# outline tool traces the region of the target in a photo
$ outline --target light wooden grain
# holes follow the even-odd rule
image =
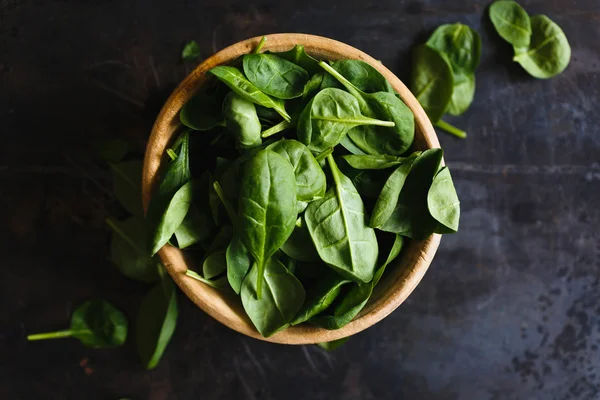
[[[409,241],[400,259],[388,267],[389,272],[376,288],[369,302],[357,318],[341,329],[330,331],[305,324],[289,328],[268,338],[263,338],[255,329],[243,310],[239,297],[226,295],[202,283],[184,275],[188,265],[193,265],[190,260],[186,260],[185,253],[169,245],[165,246],[159,253],[160,257],[169,273],[177,284],[190,299],[209,315],[228,327],[251,337],[272,342],[288,344],[307,344],[330,341],[352,335],[373,325],[394,311],[412,292],[425,274],[439,245],[440,235],[434,235],[423,241]],[[206,79],[205,73],[215,66],[229,63],[236,58],[251,51],[261,39],[256,37],[235,44],[213,55],[202,63],[184,79],[167,100],[156,120],[148,143],[143,167],[142,190],[144,209],[147,208],[160,165],[165,159],[165,151],[179,125],[178,113],[181,108],[202,86]],[[348,45],[331,39],[305,34],[270,34],[263,49],[277,52],[290,50],[295,44],[303,44],[307,52],[318,59],[334,60],[341,59],[358,59],[369,63],[384,75],[415,115],[416,128],[415,147],[421,150],[440,146],[431,123],[422,108],[407,87],[389,70],[379,62],[363,52]]]

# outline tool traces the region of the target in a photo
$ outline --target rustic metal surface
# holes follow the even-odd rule
[[[391,1],[265,1],[254,4],[228,1],[32,2],[3,0],[0,4],[0,244],[3,253],[0,280],[0,399],[115,399],[126,396],[135,399],[284,399],[595,399],[600,397],[600,294],[598,282],[600,263],[600,200],[600,4],[595,0],[522,1],[530,14],[545,13],[562,26],[574,48],[570,67],[561,75],[545,82],[531,78],[510,60],[510,48],[495,35],[484,13],[487,2],[455,0]],[[89,149],[93,140],[111,137],[129,137],[141,152],[147,133],[162,102],[193,65],[177,61],[181,44],[190,39],[198,40],[204,55],[247,37],[274,32],[305,32],[331,37],[361,49],[383,62],[403,80],[408,76],[411,45],[424,40],[439,23],[466,22],[482,34],[483,54],[477,77],[476,101],[465,115],[451,120],[469,132],[466,142],[439,134],[462,201],[461,233],[445,237],[431,268],[410,299],[382,323],[355,337],[337,352],[326,353],[315,347],[286,347],[255,341],[224,328],[181,297],[181,314],[174,338],[161,364],[152,372],[140,368],[133,346],[109,350],[90,350],[71,340],[26,343],[25,334],[66,326],[73,306],[90,297],[107,297],[133,317],[146,288],[121,277],[106,259],[109,234],[103,219],[118,212],[110,194],[110,175]]]

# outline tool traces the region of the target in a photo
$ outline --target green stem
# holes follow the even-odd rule
[[[322,152],[315,157],[316,161],[320,163],[323,160],[333,153],[334,149],[332,148],[328,148],[330,149],[327,149]]]
[[[135,242],[124,233],[115,223],[111,218],[105,218],[105,221],[108,226],[118,235],[133,248],[140,254],[144,254],[142,250],[137,246]]]
[[[213,182],[213,187],[219,198],[223,204],[226,209],[226,211],[228,214],[232,223],[235,228],[236,222],[236,218],[235,220],[236,213],[233,207],[230,203],[226,198],[221,186],[218,181]]]
[[[257,262],[257,283],[256,292],[257,298],[259,301],[262,297],[262,285],[264,278],[264,274],[265,264],[263,260],[259,261],[261,262]]]
[[[265,36],[263,36],[257,46],[253,52],[254,53],[256,54],[260,52],[265,44],[267,40],[267,37]]]
[[[166,150],[166,152],[171,159],[171,160],[175,160],[177,158],[177,154],[171,149],[170,148]]]
[[[283,131],[287,129],[291,126],[290,122],[284,120],[277,124],[263,131],[261,135],[262,138],[266,138],[276,134]]]
[[[286,121],[289,122],[291,122],[291,118],[290,116],[285,109],[284,105],[283,104],[279,105],[280,104],[275,104],[275,107],[272,108]]]
[[[337,80],[353,95],[358,99],[361,99],[364,94],[342,75],[332,67],[328,64],[320,60],[319,65],[324,69]]]
[[[464,140],[467,136],[466,132],[440,119],[440,120],[435,123],[434,125],[439,128],[442,129],[451,134]]]
[[[84,330],[76,331],[68,329],[70,330],[65,330],[52,332],[33,334],[27,336],[27,340],[29,341],[44,340],[49,339],[66,338],[71,337],[75,334],[82,333],[92,333],[88,330]]]
[[[312,120],[317,120],[335,122],[340,122],[349,124],[362,125],[371,125],[389,127],[394,127],[395,123],[392,121],[385,121],[371,118],[367,117],[357,118],[341,118],[319,117],[313,117]]]

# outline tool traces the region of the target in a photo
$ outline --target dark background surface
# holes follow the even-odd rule
[[[493,33],[485,13],[488,1],[440,0],[404,1],[397,0],[359,1],[304,0],[295,4],[270,0],[256,3],[226,1],[0,1],[0,240],[2,252],[0,279],[0,399],[231,399],[600,399],[600,293],[598,286],[600,259],[600,154],[600,3],[596,0],[523,1],[530,14],[545,13],[561,25],[574,50],[568,70],[552,80],[534,80],[512,62],[509,46]],[[153,371],[141,369],[133,345],[111,350],[89,350],[73,340],[26,343],[25,334],[67,327],[72,308],[89,297],[105,297],[134,316],[146,287],[121,277],[107,259],[109,232],[103,218],[119,212],[110,193],[110,177],[105,166],[91,154],[90,145],[95,139],[128,137],[141,152],[155,116],[169,92],[196,64],[178,61],[182,43],[192,39],[199,41],[204,56],[247,37],[277,32],[303,32],[332,37],[364,50],[407,81],[411,47],[440,24],[461,21],[480,31],[484,45],[474,104],[465,115],[451,120],[470,133],[466,141],[439,133],[462,203],[461,232],[444,238],[430,270],[408,301],[384,321],[355,337],[335,353],[327,353],[315,346],[288,347],[248,339],[218,324],[181,295],[179,325],[161,364]]]

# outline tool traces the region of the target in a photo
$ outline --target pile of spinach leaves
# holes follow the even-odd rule
[[[364,307],[388,265],[400,255],[405,239],[423,239],[434,233],[456,233],[459,221],[459,202],[448,167],[442,166],[442,149],[431,149],[421,152],[413,150],[415,124],[413,115],[383,76],[369,64],[356,60],[342,60],[329,63],[314,59],[299,45],[284,53],[260,52],[265,38],[255,51],[226,66],[217,66],[208,72],[213,81],[184,105],[180,113],[181,133],[167,151],[168,158],[146,213],[148,239],[145,247],[148,258],[166,245],[177,246],[196,258],[199,268],[186,275],[225,292],[238,294],[245,311],[260,334],[267,337],[293,324],[308,323],[336,330],[349,323]],[[457,60],[456,75],[471,81],[479,56],[478,52],[468,61]],[[452,100],[458,112],[465,106],[463,97]]]

